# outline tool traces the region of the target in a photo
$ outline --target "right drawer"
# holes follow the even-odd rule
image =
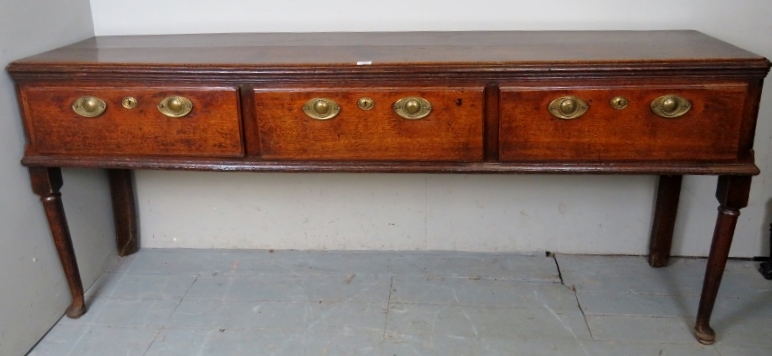
[[[554,87],[502,86],[500,92],[500,106],[499,159],[506,162],[523,161],[599,161],[603,160],[634,161],[670,160],[677,161],[694,160],[701,161],[732,160],[737,158],[748,86],[744,83],[724,83],[713,85],[663,85],[595,87]]]

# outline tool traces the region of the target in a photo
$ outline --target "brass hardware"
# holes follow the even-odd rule
[[[394,111],[400,116],[406,119],[412,119],[414,120],[421,119],[429,115],[432,109],[430,102],[425,99],[418,97],[407,97],[398,100],[393,106]]]
[[[618,96],[613,98],[610,102],[610,104],[614,109],[619,110],[623,109],[627,107],[629,103],[627,99],[626,98],[621,96]]]
[[[96,117],[101,115],[106,109],[106,104],[103,100],[96,97],[90,96],[84,96],[79,98],[72,104],[72,108],[74,112],[81,116],[86,117]]]
[[[365,110],[370,110],[374,107],[374,103],[375,104],[373,99],[368,97],[363,97],[358,100],[357,104],[360,109]]]
[[[588,110],[589,106],[585,101],[573,96],[564,96],[554,100],[549,104],[548,109],[551,114],[557,118],[562,119],[574,119],[580,117]]]
[[[173,95],[165,98],[158,104],[158,110],[164,115],[169,117],[176,118],[183,117],[187,115],[192,111],[193,107],[193,103],[188,99],[181,96]]]
[[[127,109],[131,109],[135,108],[137,104],[137,100],[133,97],[126,97],[122,99],[122,106]]]
[[[651,104],[651,111],[658,116],[666,118],[675,118],[685,115],[691,108],[691,102],[685,98],[672,94],[657,97]]]
[[[330,99],[324,98],[313,98],[305,103],[303,107],[305,114],[314,119],[321,120],[326,120],[334,118],[340,112],[340,108],[338,104],[334,101]]]

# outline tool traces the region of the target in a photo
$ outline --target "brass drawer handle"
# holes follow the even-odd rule
[[[106,109],[106,103],[101,99],[96,97],[90,96],[84,96],[79,98],[72,104],[72,108],[74,112],[81,116],[86,117],[97,117],[101,115]]]
[[[398,100],[393,106],[394,111],[400,116],[406,119],[416,120],[421,119],[429,115],[432,109],[430,102],[425,99],[418,97],[407,97]]]
[[[548,107],[549,112],[556,118],[568,120],[577,118],[583,115],[589,108],[588,104],[583,100],[573,96],[566,96],[555,99],[551,102]]]
[[[665,118],[676,118],[685,115],[690,110],[692,105],[690,101],[680,96],[672,94],[657,97],[651,104],[651,111],[658,116]]]
[[[158,110],[164,115],[168,117],[176,118],[183,117],[187,115],[192,111],[193,107],[193,103],[188,99],[181,96],[173,95],[165,98],[158,104]]]
[[[303,106],[303,110],[308,117],[319,120],[328,120],[337,116],[340,111],[339,105],[333,100],[325,98],[313,98],[305,103]]]

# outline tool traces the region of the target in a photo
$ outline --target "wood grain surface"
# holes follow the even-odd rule
[[[314,160],[383,160],[406,161],[451,161],[466,162],[481,161],[483,157],[483,87],[408,88],[404,87],[373,87],[363,88],[332,88],[260,89],[255,92],[255,114],[258,121],[261,157],[265,159]],[[420,119],[406,119],[397,115],[392,107],[395,102],[405,97],[420,97],[429,101],[433,108],[427,117]],[[336,117],[326,120],[312,119],[303,112],[302,107],[309,100],[314,98],[327,98],[336,101],[341,109]],[[373,99],[375,104],[371,110],[362,110],[357,105],[357,100],[365,97]]]
[[[237,88],[193,87],[60,87],[31,85],[21,88],[21,94],[25,101],[23,106],[31,145],[39,154],[149,155],[237,157],[243,155],[240,113]],[[169,95],[183,95],[193,102],[193,110],[186,117],[172,118],[163,115],[157,108],[159,102]],[[80,116],[73,111],[72,105],[79,97],[87,95],[98,97],[108,103],[105,112],[98,117],[88,118]],[[122,99],[129,96],[137,98],[137,106],[133,109],[127,109],[121,106]]]
[[[502,87],[500,103],[501,110],[500,147],[500,161],[563,161],[568,160],[591,161],[617,160],[636,161],[677,160],[732,160],[737,158],[744,107],[748,86],[742,83],[620,86],[587,87],[577,83],[558,87],[541,86],[535,87]],[[692,102],[692,107],[685,115],[675,118],[663,118],[652,113],[650,106],[655,98],[674,93]],[[574,96],[588,102],[589,108],[583,116],[568,120],[554,117],[547,109],[551,101],[564,96]],[[626,108],[619,110],[612,107],[609,102],[616,96],[623,96],[630,102]]]

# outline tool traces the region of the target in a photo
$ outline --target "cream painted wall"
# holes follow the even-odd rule
[[[343,249],[426,249],[492,251],[556,251],[566,253],[597,253],[644,254],[646,249],[654,191],[655,177],[606,177],[343,174],[292,174],[192,173],[142,171],[137,176],[143,247]],[[470,1],[428,0],[356,1],[334,0],[322,2],[309,0],[259,1],[165,1],[137,0],[130,2],[91,0],[96,35],[246,32],[468,30],[695,29],[772,58],[772,25],[772,4],[767,0],[646,1],[556,0],[529,1],[489,0]],[[766,251],[766,228],[772,208],[770,172],[772,96],[768,90],[764,95],[757,138],[757,160],[764,173],[755,179],[750,205],[741,215],[732,256],[755,256]],[[716,212],[715,177],[689,177],[685,179],[673,253],[681,255],[706,255]]]
[[[0,200],[0,355],[24,355],[64,312],[70,301],[70,296],[39,200],[31,191],[27,170],[19,164],[23,151],[24,138],[13,86],[9,77],[3,70],[0,75]],[[0,5],[0,68],[4,68],[10,61],[93,36],[93,28],[88,0],[48,1],[1,0]],[[106,178],[102,172],[83,170],[66,170],[64,176],[65,185],[62,191],[83,279],[84,285],[89,286],[103,271],[109,256],[115,256],[109,197]]]

